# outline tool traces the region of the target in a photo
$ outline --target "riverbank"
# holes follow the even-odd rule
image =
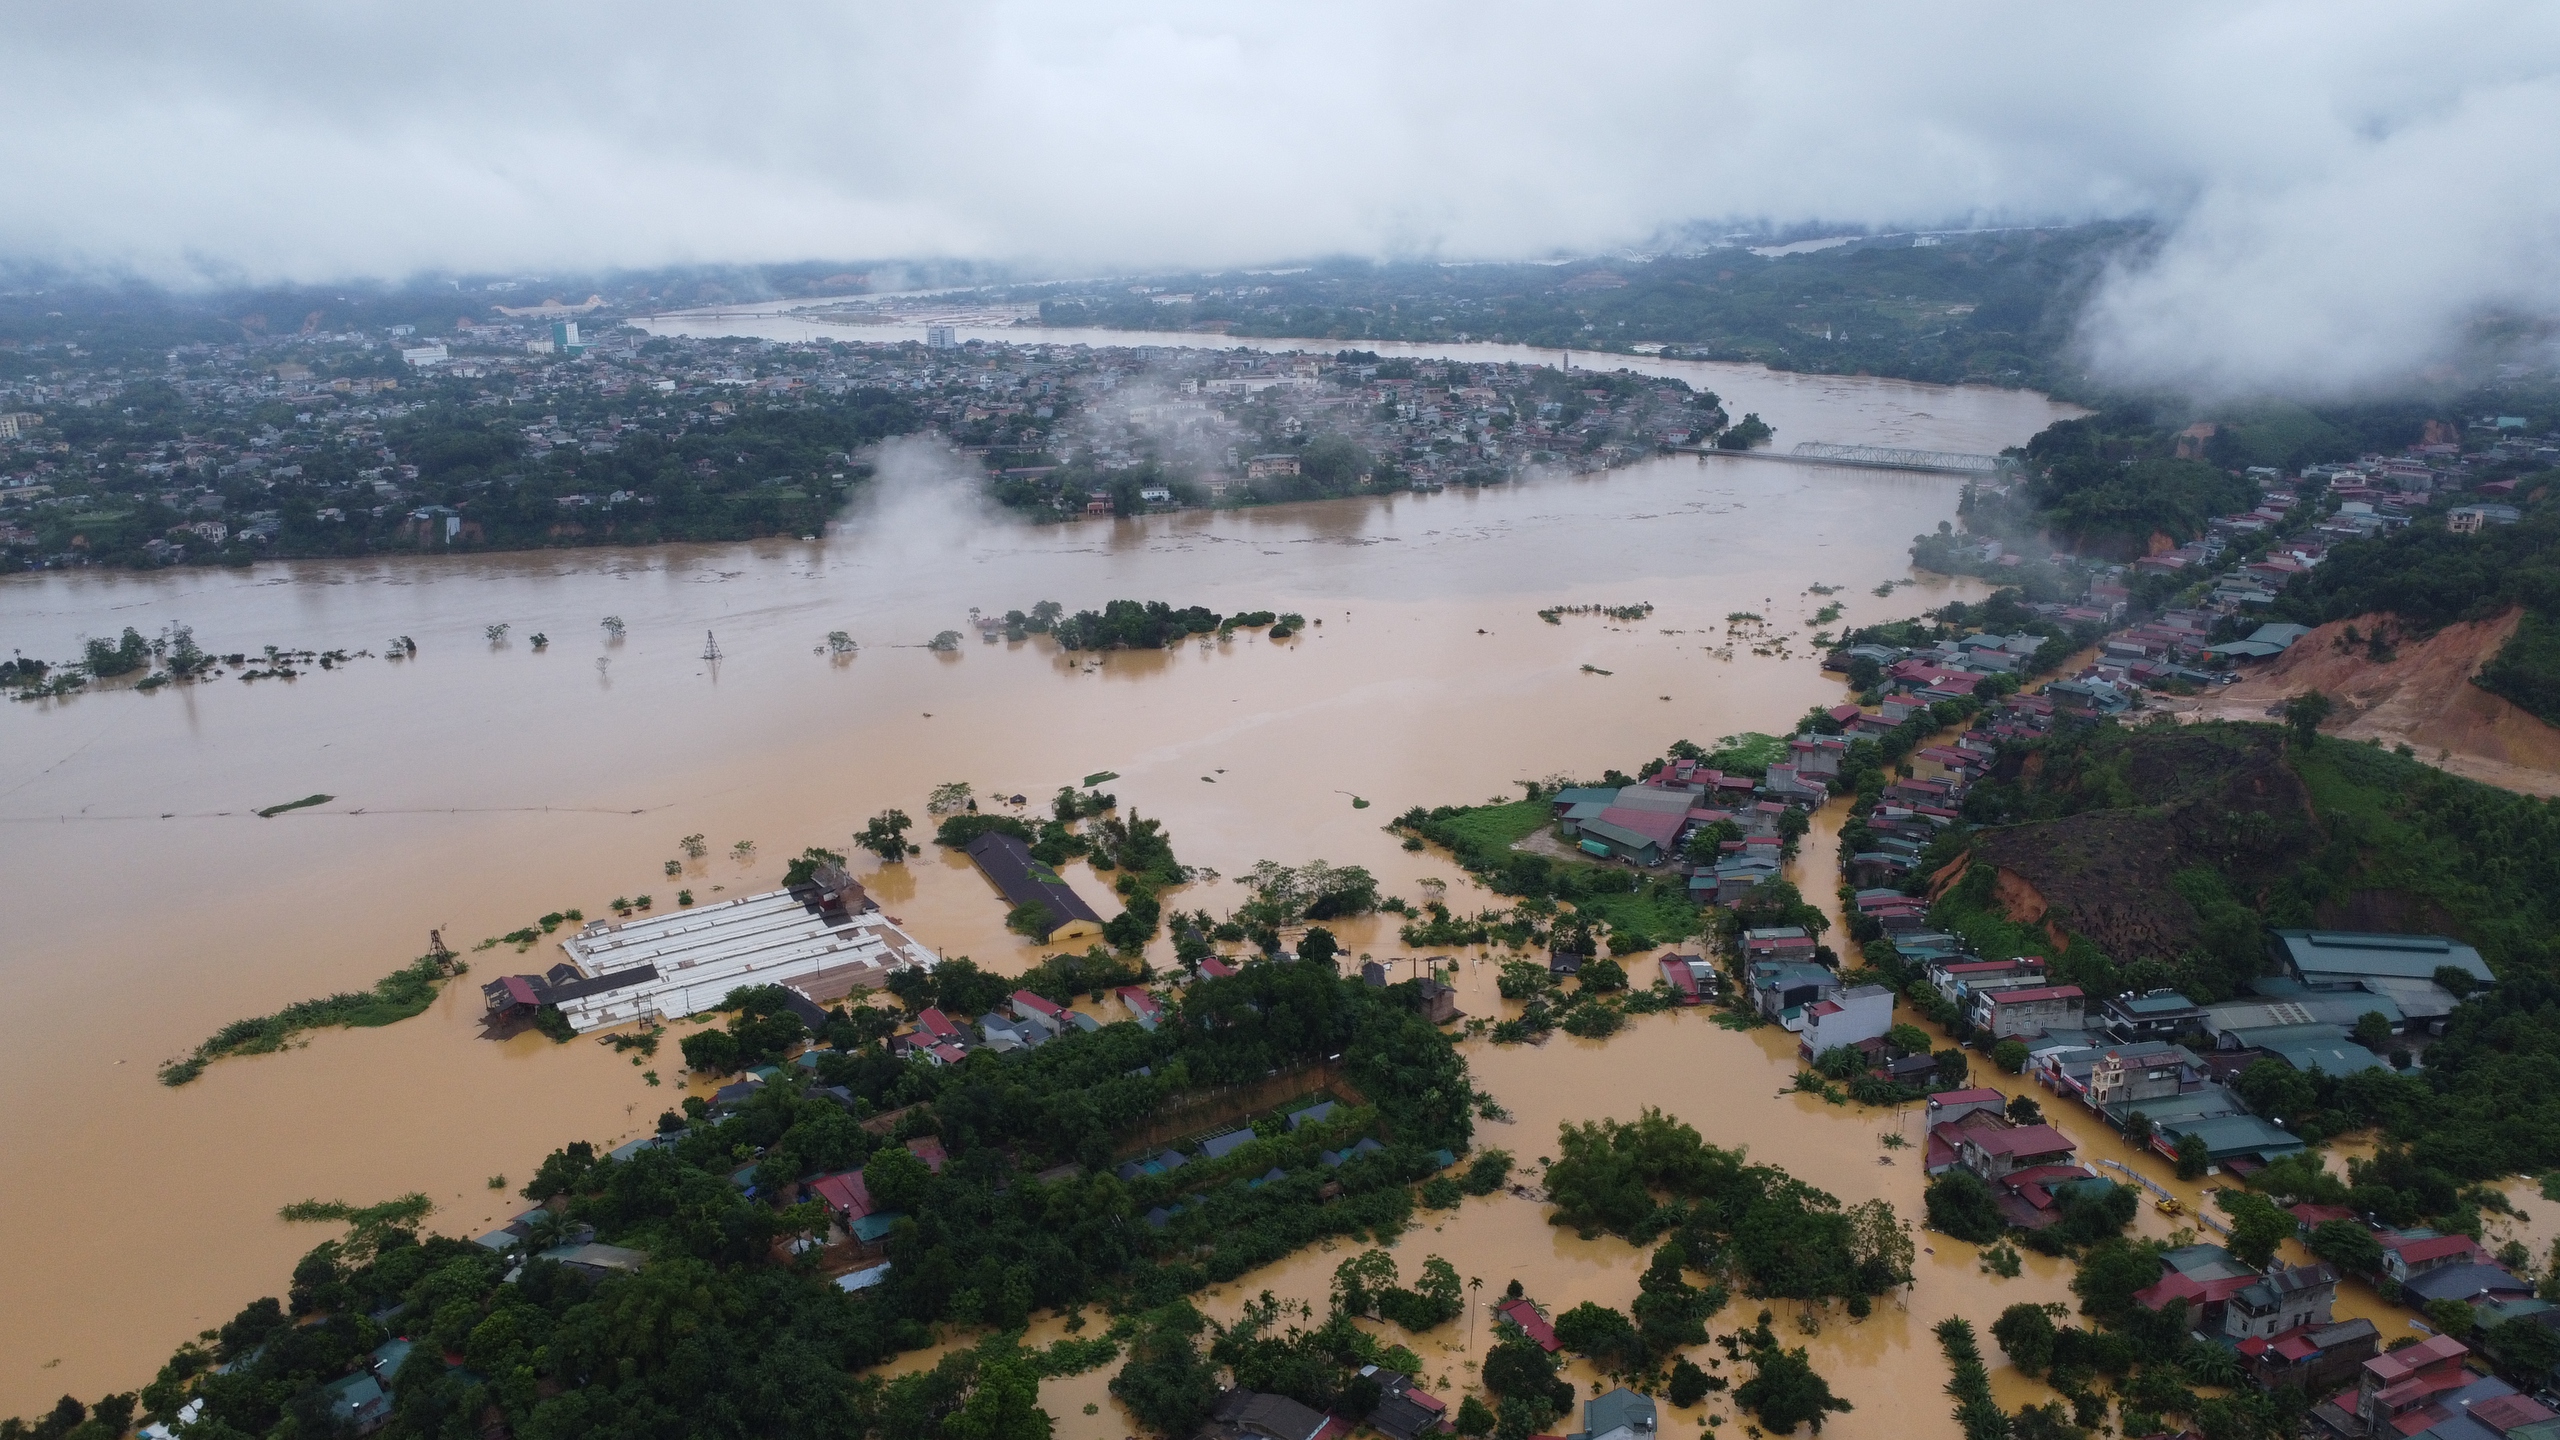
[[[1838,688],[1801,660],[1715,655],[1724,614],[1771,610],[1813,583],[1906,572],[1904,546],[1953,511],[1948,483],[1863,472],[1654,459],[1609,477],[1033,530],[993,516],[947,468],[895,465],[845,519],[837,542],[269,565],[248,572],[54,573],[0,586],[0,627],[29,652],[64,653],[105,614],[153,633],[168,622],[356,647],[413,635],[418,660],[344,668],[317,687],[175,686],[108,706],[79,698],[0,710],[0,823],[24,838],[19,921],[67,964],[0,963],[0,1003],[51,1022],[0,1058],[0,1081],[35,1116],[0,1195],[0,1356],[0,1414],[130,1385],[176,1343],[274,1288],[312,1238],[273,1218],[296,1199],[429,1193],[438,1233],[475,1234],[512,1211],[484,1177],[520,1173],[565,1139],[627,1140],[679,1096],[600,1045],[478,1041],[479,996],[449,988],[422,1017],[375,1031],[321,1031],[286,1053],[229,1060],[175,1091],[151,1073],[224,1020],[370,982],[417,951],[426,934],[497,935],[567,903],[597,914],[614,895],[771,889],[803,845],[841,849],[866,818],[950,779],[1030,795],[1108,768],[1123,804],[1168,822],[1186,861],[1237,876],[1262,859],[1363,865],[1408,899],[1433,875],[1473,893],[1441,860],[1405,851],[1379,827],[1408,804],[1516,792],[1512,780],[1606,765],[1790,716]],[[922,640],[966,613],[1050,596],[1078,609],[1130,594],[1323,618],[1293,641],[1073,657],[866,647],[843,665],[808,652],[829,630]],[[861,877],[927,943],[1012,973],[1038,958],[965,858],[935,852]],[[148,1195],[54,1184],[141,1154],[193,1183],[184,1252],[135,1245],[164,1224]],[[1657,605],[1643,625],[1543,624],[1541,608],[1635,596]],[[1879,601],[1852,588],[1847,623],[1870,623],[1976,590],[1967,581]],[[2015,444],[2038,420],[2002,433],[1998,411],[1947,419],[1941,445]],[[1223,882],[1167,895],[1168,907],[1231,909],[1245,893]],[[554,636],[547,652],[489,649],[485,626]],[[1397,953],[1391,927],[1344,935],[1349,952]],[[249,811],[315,792],[338,798],[259,821]],[[1110,889],[1073,864],[1067,877],[1089,897]],[[726,659],[701,661],[704,629],[716,629]]]

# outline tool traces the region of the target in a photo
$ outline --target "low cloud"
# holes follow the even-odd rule
[[[2300,174],[2212,186],[2187,208],[2153,253],[2110,274],[2084,318],[2083,341],[2096,368],[2117,379],[2219,395],[2275,388],[2312,397],[2355,394],[2457,360],[2484,317],[2560,318],[2560,83],[2542,78],[2487,88],[2383,133],[2342,139],[2337,151]]]
[[[1626,4],[1553,9],[1452,5],[1233,7],[1118,2],[854,8],[806,1],[712,11],[673,4],[167,7],[108,1],[18,13],[0,119],[12,160],[0,255],[183,283],[894,256],[968,257],[1085,273],[1334,254],[1489,259],[1648,245],[1698,219],[1906,226],[2150,216],[2161,221],[2157,250],[2111,277],[2090,314],[2086,348],[2111,376],[2221,389],[2365,387],[2440,358],[2484,309],[2552,315],[2560,170],[2560,10],[2507,4],[2159,4],[2136,7]]]

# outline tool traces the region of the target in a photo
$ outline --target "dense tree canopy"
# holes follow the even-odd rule
[[[1180,1434],[1202,1415],[1205,1358],[1182,1361],[1181,1297],[1327,1236],[1401,1231],[1436,1148],[1467,1148],[1472,1087],[1449,1039],[1406,1007],[1318,966],[1268,962],[1191,986],[1157,1032],[1120,1023],[1007,1058],[984,1052],[946,1067],[894,1060],[854,1015],[830,1019],[815,1079],[842,1094],[777,1079],[727,1116],[661,1120],[662,1144],[617,1161],[581,1143],[554,1154],[526,1190],[552,1206],[515,1256],[402,1228],[414,1215],[305,1206],[358,1224],[359,1235],[319,1247],[295,1270],[291,1314],[274,1298],[252,1304],[210,1345],[184,1348],[142,1398],[147,1412],[166,1417],[191,1392],[206,1403],[203,1434],[327,1433],[327,1386],[393,1334],[418,1342],[396,1379],[391,1435],[468,1434],[499,1415],[520,1435],[1030,1437],[1047,1433],[1034,1405],[1035,1362],[997,1348],[894,1383],[851,1378],[861,1369],[928,1342],[934,1325],[1015,1328],[1034,1310],[1101,1300],[1130,1310],[1176,1308],[1132,1332],[1123,1393],[1143,1420]],[[1165,1174],[1124,1183],[1109,1172],[1124,1134],[1182,1094],[1329,1060],[1371,1102]],[[813,1175],[860,1169],[876,1202],[904,1212],[887,1237],[887,1282],[852,1294],[830,1286],[783,1244],[827,1225],[795,1187]],[[1368,1302],[1407,1325],[1442,1324],[1459,1309],[1458,1276],[1435,1259],[1407,1287],[1390,1279]],[[597,1278],[529,1254],[581,1228],[648,1257],[640,1270]],[[933,976],[934,999],[992,981],[952,961]],[[771,1015],[751,996],[719,1035],[735,1046]],[[950,1157],[935,1174],[902,1141],[930,1134]],[[1317,1154],[1366,1137],[1386,1143],[1327,1168]],[[1141,1217],[1179,1205],[1162,1229]],[[1248,1186],[1273,1167],[1287,1178]]]

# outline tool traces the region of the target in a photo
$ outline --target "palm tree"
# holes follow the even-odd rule
[[[564,1244],[575,1227],[562,1212],[545,1209],[528,1223],[528,1231],[523,1244],[528,1255],[537,1255]]]
[[[2180,1363],[2180,1367],[2192,1382],[2200,1385],[2223,1386],[2236,1385],[2243,1378],[2238,1355],[2218,1345],[2199,1342],[2191,1344]]]

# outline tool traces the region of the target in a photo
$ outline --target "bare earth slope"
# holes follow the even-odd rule
[[[2255,720],[2293,695],[2317,689],[2339,703],[2328,731],[2350,740],[2379,739],[2386,745],[2409,744],[2423,758],[2464,777],[2537,796],[2560,795],[2560,730],[2469,681],[2513,633],[2522,612],[2512,611],[2491,620],[2450,625],[2426,640],[2400,639],[2390,662],[2372,662],[2364,646],[2345,641],[2347,629],[2368,637],[2380,626],[2397,635],[2403,628],[2395,617],[2381,612],[2320,626],[2271,663],[2221,691],[2178,709],[2190,719]]]
[[[2178,870],[2210,864],[2245,895],[2274,877],[2273,857],[2297,852],[2314,841],[2307,824],[2311,808],[2300,782],[2282,762],[2281,745],[2270,731],[2236,741],[2202,732],[2150,736],[2132,749],[2120,774],[2130,805],[1982,831],[1972,858],[1998,869],[1997,898],[2012,921],[2045,924],[2057,947],[2064,945],[2063,929],[2085,935],[2114,957],[2176,956],[2197,943],[2200,919],[2173,883]]]

